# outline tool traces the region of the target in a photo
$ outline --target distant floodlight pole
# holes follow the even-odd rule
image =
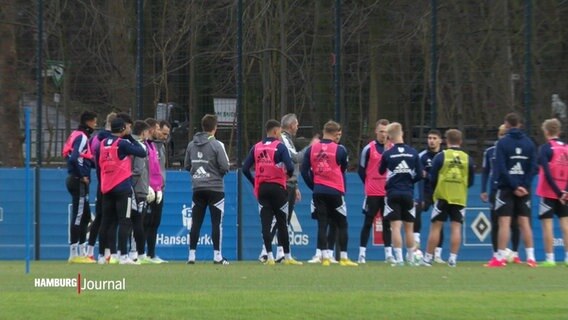
[[[30,180],[31,174],[30,164],[31,160],[31,132],[30,123],[31,111],[30,107],[25,107],[24,111],[25,115],[25,204],[25,252],[25,257],[26,261],[25,268],[25,272],[27,275],[30,271],[30,263],[31,225],[31,218],[32,210],[31,205],[32,201],[31,190],[31,184]]]

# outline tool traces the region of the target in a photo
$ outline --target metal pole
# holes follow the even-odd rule
[[[242,51],[243,39],[243,0],[237,0],[237,111],[237,170],[237,237],[238,241],[237,248],[237,259],[242,260],[243,243],[242,194],[242,176],[241,172],[242,164],[242,157],[243,119],[243,70],[243,55]]]
[[[527,133],[530,135],[531,133],[531,105],[532,95],[531,88],[532,66],[531,61],[532,55],[531,51],[532,43],[532,0],[525,0],[525,66],[524,97],[525,121]]]
[[[335,0],[335,46],[334,50],[335,58],[334,75],[335,97],[335,118],[337,122],[341,122],[341,73],[340,75],[341,67],[341,0]]]
[[[436,128],[437,124],[437,58],[438,60],[437,53],[437,0],[431,0],[431,61],[430,84],[430,95],[431,117],[430,128]]]
[[[30,123],[31,111],[30,107],[25,107],[25,177],[25,235],[26,239],[25,244],[26,259],[25,272],[27,275],[30,271],[30,263],[31,255],[30,251],[31,239],[31,216],[32,212],[31,203],[31,187],[30,183],[31,171],[30,167],[31,157],[31,132]]]
[[[143,119],[143,92],[142,94],[144,77],[143,72],[143,29],[144,25],[143,16],[143,0],[137,0],[137,41],[136,64],[136,104],[137,112],[136,112],[138,119]]]
[[[42,164],[42,123],[43,83],[42,74],[44,70],[43,63],[43,0],[37,0],[37,13],[38,17],[37,28],[37,62],[36,71],[37,91],[36,114],[37,118],[36,145],[36,155],[37,161],[35,179],[35,240],[34,242],[35,256],[36,261],[40,259],[40,190],[40,171]]]

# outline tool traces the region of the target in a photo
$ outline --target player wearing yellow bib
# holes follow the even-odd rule
[[[462,132],[453,128],[445,132],[448,148],[434,157],[430,174],[430,178],[434,191],[433,197],[434,201],[434,206],[432,211],[431,224],[426,253],[422,261],[422,265],[431,266],[433,257],[434,250],[439,241],[440,231],[443,227],[444,222],[449,218],[451,222],[450,247],[450,256],[448,260],[448,264],[451,268],[456,266],[457,256],[461,241],[461,230],[465,213],[465,209],[467,202],[468,192],[468,188],[472,186],[474,181],[474,164],[470,156],[460,149],[462,141]]]

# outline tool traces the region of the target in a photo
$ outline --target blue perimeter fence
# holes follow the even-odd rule
[[[49,260],[66,259],[68,255],[69,227],[71,199],[65,187],[66,169],[41,169],[40,257]],[[188,172],[168,171],[162,222],[158,232],[157,252],[162,258],[170,260],[186,260],[188,255],[189,233],[191,226],[191,182]],[[26,204],[25,189],[25,169],[15,168],[1,168],[0,173],[0,260],[26,259],[25,246],[26,236],[25,215]],[[480,176],[470,191],[463,232],[462,245],[459,256],[460,260],[483,261],[491,257],[490,217],[488,205],[480,200]],[[314,254],[316,246],[316,221],[311,219],[310,207],[311,191],[301,182],[302,200],[296,204],[295,212],[291,220],[290,236],[293,254],[297,259],[306,260]],[[252,186],[244,179],[242,197],[242,260],[253,260],[258,258],[262,242],[258,205],[252,193]],[[237,208],[237,172],[230,172],[225,178],[225,214],[223,219],[222,242],[223,255],[230,260],[236,260],[238,247]],[[345,198],[348,207],[349,241],[348,249],[350,257],[357,258],[360,232],[363,220],[362,210],[363,186],[356,173],[347,173],[347,192]],[[210,221],[207,215],[202,228],[197,253],[197,260],[211,260],[213,256]],[[380,223],[374,223],[367,251],[367,260],[384,260],[381,235],[382,231]],[[533,194],[532,221],[537,259],[543,260],[542,234],[538,215],[538,199]],[[555,254],[559,257],[564,257],[560,228],[555,222],[554,235]],[[429,213],[423,213],[422,244],[426,244],[430,222]],[[95,189],[96,183],[91,183],[90,206],[94,218]],[[446,224],[444,250],[444,259],[448,254],[449,228]],[[29,254],[33,257],[35,249],[32,244]],[[520,254],[524,258],[524,248],[521,242]]]

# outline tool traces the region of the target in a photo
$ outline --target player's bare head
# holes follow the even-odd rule
[[[561,123],[558,119],[554,118],[550,119],[546,119],[542,124],[542,129],[545,135],[551,137],[557,137],[560,135],[562,127],[561,128]]]
[[[450,129],[445,132],[445,137],[448,145],[461,145],[462,141],[462,133],[460,130],[454,129]]]
[[[513,112],[506,115],[504,121],[506,123],[504,123],[507,128],[517,128],[521,127],[522,121],[522,119],[520,115],[514,112]]]
[[[498,129],[498,137],[499,139],[503,137],[504,136],[505,136],[507,129],[505,125],[503,124],[501,124]]]
[[[388,126],[390,123],[390,121],[386,119],[379,119],[376,123],[376,128],[380,126]]]
[[[396,122],[391,122],[387,127],[387,132],[389,139],[393,140],[400,139],[402,136],[402,126],[400,123]]]
[[[217,127],[217,116],[213,114],[206,114],[201,120],[201,124],[203,132],[210,132],[214,131]]]
[[[390,122],[386,119],[381,119],[376,122],[375,131],[376,136],[377,140],[381,143],[385,143],[386,137],[387,139],[387,134],[386,129]]]
[[[289,113],[289,114],[284,115],[281,120],[281,125],[282,129],[287,130],[297,130],[299,123],[297,116],[293,113]]]
[[[276,137],[274,136],[279,136],[281,130],[281,126],[280,122],[274,119],[271,119],[266,122],[265,127],[266,132],[267,136]]]
[[[323,130],[324,134],[328,134],[333,135],[340,131],[341,131],[341,125],[338,123],[332,120],[330,120],[324,124]]]
[[[113,112],[109,112],[111,113],[107,114],[105,121],[105,129],[109,130],[110,132],[110,125],[113,120],[116,119],[117,115],[117,113]]]

